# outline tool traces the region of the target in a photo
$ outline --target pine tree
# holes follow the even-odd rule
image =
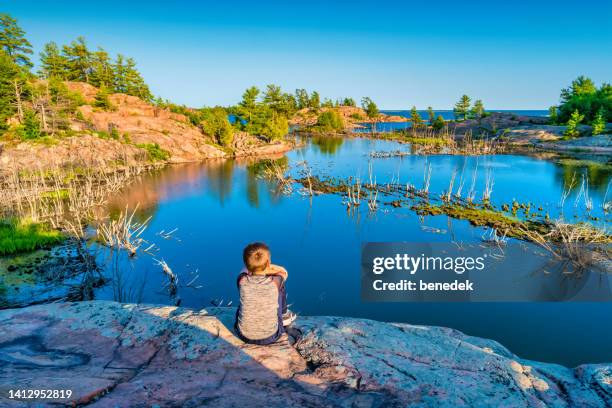
[[[19,136],[23,139],[34,139],[40,137],[41,135],[40,121],[36,115],[35,111],[31,109],[24,109],[24,117],[22,125],[18,128],[18,132]]]
[[[413,129],[417,129],[422,126],[423,122],[423,121],[417,110],[416,106],[413,106],[411,110],[411,121]]]
[[[549,118],[550,124],[555,125],[558,123],[558,107],[556,106],[551,106],[549,109]]]
[[[375,119],[379,116],[379,111],[377,105],[373,102],[371,98],[367,97],[363,97],[361,103],[362,107],[365,111],[367,115],[370,119]]]
[[[481,119],[483,117],[485,109],[482,100],[476,100],[471,110],[471,112],[477,119]]]
[[[309,103],[309,107],[315,109],[319,109],[320,107],[320,97],[318,92],[317,91],[313,91],[310,98]]]
[[[603,107],[598,110],[592,123],[592,133],[593,135],[597,135],[602,134],[606,127],[606,123],[605,118],[606,117],[604,108]]]
[[[6,130],[8,127],[7,120],[15,114],[17,110],[15,102],[15,82],[19,77],[20,68],[15,63],[11,57],[7,55],[4,51],[0,50],[0,131]]]
[[[431,126],[434,122],[435,118],[435,114],[432,107],[430,105],[427,109],[428,115],[428,121]]]
[[[298,110],[299,109],[307,108],[309,105],[309,97],[308,92],[304,89],[296,89],[295,94],[296,102]]]
[[[576,137],[581,134],[577,128],[580,123],[584,118],[584,115],[580,114],[579,110],[575,110],[571,115],[567,123],[567,127],[564,135],[568,137]]]
[[[58,45],[54,42],[45,43],[43,50],[40,54],[41,67],[39,72],[42,77],[48,79],[52,77],[64,80],[66,79],[66,73],[68,62],[67,58],[61,54]]]
[[[438,115],[432,124],[433,129],[435,130],[439,130],[443,129],[446,125],[446,123],[442,115]]]
[[[115,109],[110,101],[108,89],[104,86],[101,86],[99,90],[96,94],[93,106],[100,108],[107,111]]]
[[[454,113],[456,117],[463,116],[463,120],[467,119],[470,108],[471,101],[470,97],[466,95],[462,95],[460,99],[456,104],[454,109]]]
[[[19,26],[16,19],[7,14],[0,14],[0,47],[15,63],[28,69],[33,66],[29,56],[33,53],[31,44],[25,37],[25,33]]]
[[[126,94],[138,97],[146,101],[151,101],[153,97],[148,86],[146,84],[140,73],[136,68],[136,64],[133,58],[129,58],[126,60],[125,71],[125,85],[126,87],[125,92]]]
[[[90,80],[91,84],[97,87],[103,87],[110,88],[114,87],[114,74],[112,65],[108,53],[103,48],[99,47],[97,51],[92,54],[92,62],[91,60],[92,71]]]
[[[85,39],[82,37],[78,37],[77,40],[71,42],[71,45],[63,45],[63,54],[67,61],[67,79],[73,81],[80,81],[90,83],[90,78],[92,70],[91,61],[91,53],[88,48]]]
[[[118,54],[115,62],[113,66],[114,88],[115,92],[120,93],[126,93],[128,88],[127,79],[127,75],[124,57],[122,54]]]

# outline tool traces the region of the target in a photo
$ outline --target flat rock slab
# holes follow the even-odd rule
[[[451,329],[386,323],[350,318],[316,317],[299,318],[294,328],[302,333],[294,347],[286,337],[272,346],[256,346],[243,343],[232,334],[235,308],[214,308],[198,311],[174,307],[138,305],[101,301],[48,304],[0,312],[0,407],[56,406],[60,404],[100,407],[201,407],[301,406],[314,407],[375,407],[402,406],[607,407],[612,406],[612,364],[587,365],[572,369],[556,365],[522,360],[494,341],[471,337]],[[72,390],[69,400],[17,401],[8,399],[8,389],[43,389]]]

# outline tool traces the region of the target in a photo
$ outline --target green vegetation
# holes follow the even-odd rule
[[[593,129],[592,128],[592,133],[593,135],[597,135],[602,134],[606,127],[605,117],[604,119],[605,112],[603,108],[600,108],[596,114],[591,124]]]
[[[584,118],[584,115],[580,114],[577,108],[571,115],[567,123],[567,127],[564,133],[565,136],[571,138],[579,136],[581,134],[577,128],[580,123]]]
[[[244,125],[240,125],[245,131],[253,135],[263,137],[269,140],[281,139],[289,132],[288,118],[295,113],[297,106],[295,98],[290,94],[283,93],[280,88],[274,85],[269,85],[263,98],[259,98],[260,92],[258,88],[254,87],[249,88],[244,92],[242,101],[236,106],[231,108],[230,112],[236,116],[239,122],[244,123]],[[311,103],[312,96],[308,102]]]
[[[154,161],[163,161],[168,160],[171,156],[169,152],[163,149],[156,143],[152,144],[137,144],[136,146],[145,150],[147,153],[149,160]]]
[[[477,119],[481,119],[484,116],[485,110],[482,100],[476,100],[471,110],[472,115]]]
[[[313,128],[319,131],[326,132],[335,132],[342,131],[344,127],[344,124],[341,116],[334,110],[331,109],[321,113],[318,117],[317,123]]]
[[[18,21],[7,14],[0,14],[0,49],[13,60],[14,64],[30,69],[33,65],[29,57],[33,53],[31,43],[25,38],[25,33],[16,22]]]
[[[463,117],[463,121],[467,119],[470,112],[470,110],[471,98],[467,95],[463,95],[460,99],[456,104],[454,110],[454,114],[456,118]]]
[[[202,127],[205,133],[213,137],[218,144],[225,147],[230,147],[232,143],[234,135],[234,130],[228,119],[228,115],[225,109],[220,107],[213,108],[207,108],[200,110],[203,114],[203,123]]]
[[[442,146],[450,144],[451,140],[447,138],[435,137],[417,137],[407,136],[404,141],[420,145],[425,145]]]
[[[418,112],[416,106],[413,106],[411,110],[411,114],[410,118],[412,125],[412,129],[417,129],[423,126],[423,121]]]
[[[435,130],[442,130],[446,125],[446,123],[442,115],[438,115],[432,124],[432,128]]]
[[[578,111],[588,123],[592,122],[601,110],[604,122],[612,122],[612,85],[604,82],[598,89],[592,80],[583,76],[581,76],[572,82],[570,86],[561,91],[561,103],[559,107],[559,122],[564,123],[570,120],[575,111]]]
[[[40,67],[38,76],[29,70],[34,66],[30,58],[32,52],[31,45],[16,20],[5,14],[0,14],[0,133],[23,139],[34,140],[44,137],[70,133],[70,122],[73,118],[84,120],[81,112],[76,109],[84,103],[83,98],[75,92],[69,91],[63,81],[83,81],[100,88],[93,106],[107,110],[113,109],[107,97],[109,93],[120,92],[140,97],[148,102],[152,99],[149,89],[138,71],[134,60],[120,55],[113,61],[101,47],[96,51],[90,51],[84,38],[80,37],[61,48],[54,42],[46,43],[40,55]]]
[[[356,103],[354,99],[352,98],[344,98],[341,104],[343,106],[345,106],[356,107]]]
[[[377,106],[372,100],[372,99],[368,97],[364,97],[363,99],[362,97],[361,105],[369,119],[375,119],[377,118],[379,114],[379,110]]]
[[[428,115],[428,122],[431,126],[434,123],[435,119],[435,114],[432,107],[430,105],[427,109]]]
[[[40,123],[36,116],[35,112],[31,109],[25,108],[23,111],[23,116],[22,123],[17,129],[17,134],[22,140],[35,139],[40,137],[41,135]]]
[[[45,224],[37,223],[26,221],[0,221],[0,256],[9,255],[17,253],[30,251],[51,246],[62,241],[64,237],[61,232],[50,228]]]
[[[558,107],[556,106],[551,106],[549,109],[549,120],[550,124],[554,125],[558,124],[559,119],[558,118]]]
[[[95,98],[93,105],[95,107],[101,108],[103,110],[107,111],[114,110],[115,108],[110,101],[108,89],[104,86],[101,86],[98,92],[96,93]]]

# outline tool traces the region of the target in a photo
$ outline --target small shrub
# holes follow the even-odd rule
[[[109,93],[106,87],[101,87],[97,93],[96,92],[95,99],[93,105],[95,107],[100,108],[106,111],[110,111],[115,109],[115,108],[110,101],[109,97]]]
[[[576,137],[580,135],[580,133],[577,128],[580,123],[584,118],[584,115],[580,114],[579,110],[575,110],[571,115],[567,123],[567,128],[564,134],[567,138],[572,138]]]
[[[20,139],[24,140],[40,138],[41,134],[40,123],[34,111],[30,109],[25,109],[23,123],[18,127],[16,132]]]
[[[435,119],[432,124],[432,128],[435,130],[439,130],[443,129],[446,125],[446,123],[442,115],[438,115]]]
[[[213,137],[216,143],[225,147],[230,147],[233,140],[233,133],[234,129],[229,121],[227,112],[222,107],[217,107],[213,108],[208,108],[201,111],[203,117],[202,128],[205,133]]]
[[[342,118],[337,112],[332,110],[329,110],[322,113],[318,116],[317,122],[317,126],[319,130],[326,131],[338,131],[343,130],[344,126]]]
[[[593,135],[597,135],[602,134],[606,127],[605,116],[605,112],[603,108],[600,108],[595,116],[595,117],[592,123],[592,129],[593,127],[592,133]]]
[[[136,146],[145,150],[147,153],[149,160],[154,161],[163,161],[168,160],[171,156],[169,152],[163,149],[156,143],[152,144],[137,144]]]

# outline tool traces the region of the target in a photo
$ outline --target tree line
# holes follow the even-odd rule
[[[108,93],[119,92],[139,97],[147,101],[152,101],[151,92],[137,68],[135,61],[120,54],[112,59],[104,49],[90,50],[84,38],[80,37],[61,48],[54,42],[46,43],[40,55],[40,68],[37,73],[32,72],[33,64],[32,59],[33,53],[32,46],[16,19],[7,14],[0,14],[0,131],[5,131],[14,124],[17,135],[26,139],[35,138],[43,134],[54,134],[59,131],[68,131],[70,122],[69,118],[73,115],[78,115],[76,108],[84,103],[80,95],[68,90],[63,81],[81,81],[100,88],[100,95],[96,95],[96,105],[103,107],[109,104],[107,97]],[[9,123],[12,119],[18,123]]]

